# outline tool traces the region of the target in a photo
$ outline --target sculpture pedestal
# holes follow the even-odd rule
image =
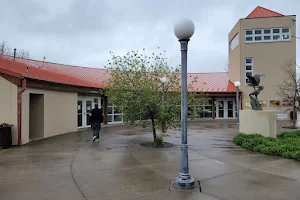
[[[276,138],[277,132],[277,122],[276,111],[260,110],[241,110],[240,113],[240,122],[239,131],[240,133],[253,134],[257,133],[267,137],[272,137]]]

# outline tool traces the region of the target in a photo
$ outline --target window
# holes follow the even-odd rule
[[[286,28],[275,28],[261,29],[245,30],[245,43],[262,42],[271,42],[282,41],[286,41],[290,40],[290,28],[284,27]]]
[[[107,108],[108,110],[108,122],[122,122],[122,114],[116,107],[109,104]]]
[[[252,30],[246,30],[246,35],[252,35],[253,31],[252,33]]]
[[[280,36],[281,35],[274,35],[273,38],[273,40],[279,40]]]
[[[255,36],[255,41],[261,41],[262,39],[262,37],[261,36],[257,36],[256,38]]]
[[[233,39],[231,41],[229,47],[230,45],[230,51],[234,50],[238,45],[239,43],[239,33],[237,33]]]
[[[252,72],[246,72],[246,76],[249,77],[247,76],[252,76]]]
[[[246,41],[252,41],[252,37],[246,37]]]
[[[289,39],[289,35],[282,35],[282,39],[284,40],[288,40]]]
[[[282,28],[282,33],[289,33],[289,28],[284,28],[283,30]]]
[[[252,64],[252,58],[246,58],[246,63],[248,64]]]
[[[248,83],[248,79],[247,76],[253,76],[253,58],[245,58],[245,77],[246,83],[245,81],[246,85]]]
[[[197,117],[202,118],[212,118],[212,103],[213,103],[211,99],[208,99],[207,103],[204,105],[199,105],[191,106],[193,105],[188,105],[188,114],[189,116],[192,112],[194,106],[194,108],[196,107],[200,107],[200,111]]]
[[[262,32],[262,30],[255,30],[255,34],[261,34]]]

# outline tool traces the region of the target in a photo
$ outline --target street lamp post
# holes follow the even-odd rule
[[[184,19],[175,24],[174,29],[175,36],[178,38],[181,46],[181,156],[180,171],[179,175],[175,180],[174,186],[177,188],[186,189],[190,189],[195,187],[195,183],[194,178],[191,177],[189,173],[188,156],[187,132],[187,102],[188,98],[187,83],[187,57],[188,43],[190,39],[194,33],[195,27],[193,22],[189,19]]]
[[[239,81],[235,81],[234,86],[235,84],[236,90],[236,105],[237,113],[236,120],[236,124],[239,125],[239,92],[240,82]]]

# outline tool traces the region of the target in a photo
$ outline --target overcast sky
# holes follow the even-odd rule
[[[46,61],[75,65],[102,68],[110,57],[109,50],[121,56],[129,51],[145,48],[150,52],[156,51],[158,46],[167,52],[167,56],[173,65],[180,64],[180,55],[179,44],[173,32],[173,26],[181,17],[187,17],[193,20],[195,24],[195,33],[189,44],[188,67],[188,72],[208,72],[223,71],[228,61],[227,49],[228,45],[228,34],[240,17],[244,18],[258,5],[262,6],[286,15],[300,15],[300,5],[299,0],[253,0],[249,1],[239,0],[140,0],[53,0],[49,1],[41,0],[0,0],[1,9],[0,16],[0,41],[5,41],[14,48],[21,48],[29,50],[31,58],[41,60],[46,56]],[[299,17],[296,24],[300,31]],[[297,51],[297,60],[300,61],[300,55]]]

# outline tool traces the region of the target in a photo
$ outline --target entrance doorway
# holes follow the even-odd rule
[[[223,99],[217,99],[216,113],[216,117],[220,119],[228,119],[235,118],[235,114],[234,116],[235,110],[235,103],[234,99],[230,98],[226,99],[225,98]]]
[[[42,94],[30,94],[29,99],[30,104],[29,107],[29,140],[35,140],[39,139],[44,138],[44,95]]]
[[[98,104],[99,110],[101,107],[103,112],[103,99],[100,97],[78,97],[78,103],[77,107],[78,113],[78,128],[83,128],[90,127],[91,125],[90,120],[91,112],[95,105],[96,104]]]

